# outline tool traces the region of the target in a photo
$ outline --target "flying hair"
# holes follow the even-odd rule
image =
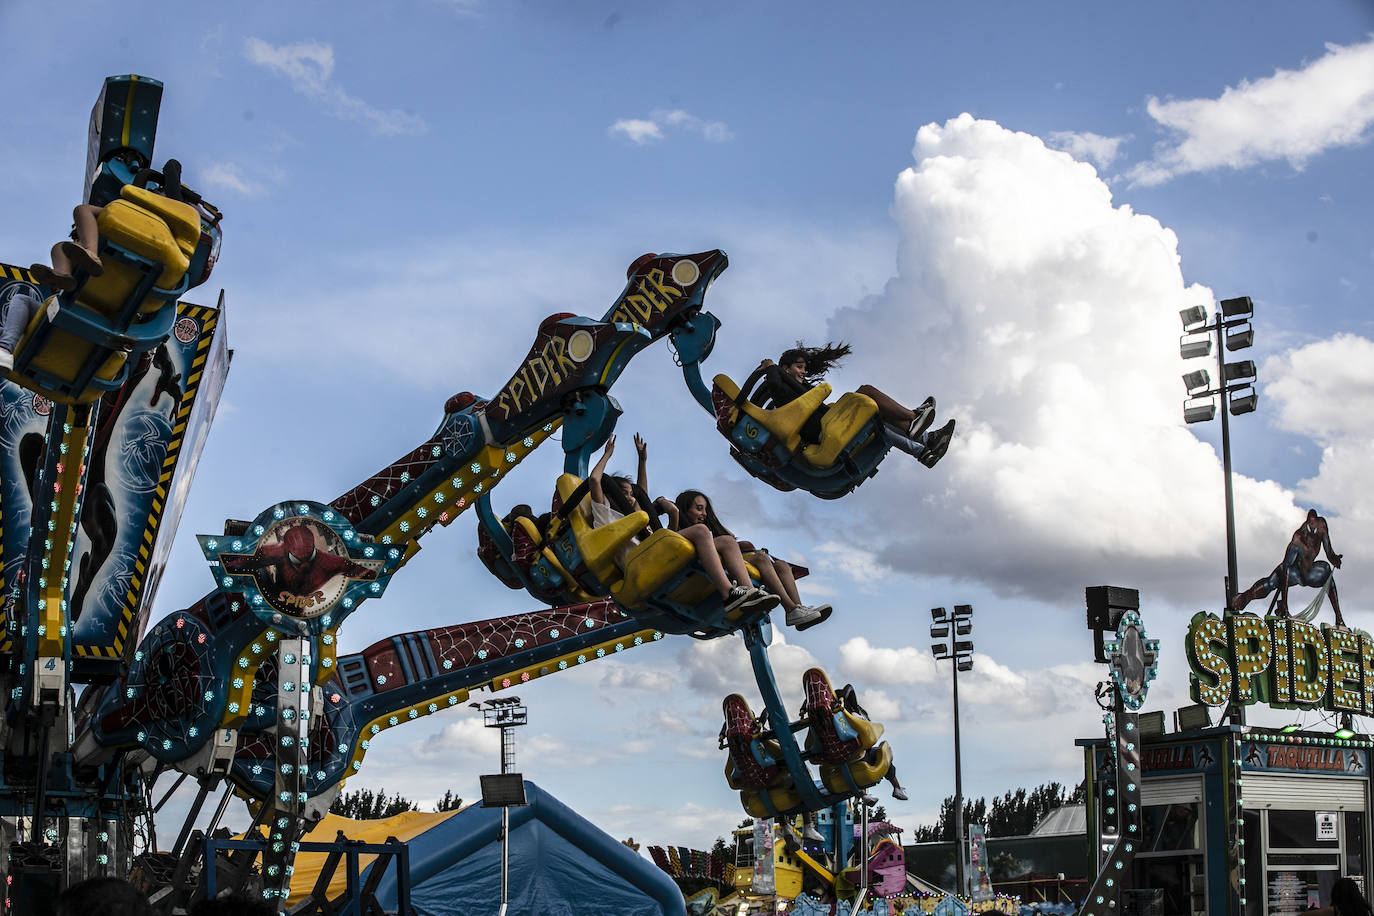
[[[852,352],[851,346],[843,342],[829,342],[821,347],[809,347],[802,341],[798,340],[795,347],[785,350],[777,361],[780,366],[785,366],[802,357],[806,361],[806,381],[812,385],[818,383],[826,373]]]

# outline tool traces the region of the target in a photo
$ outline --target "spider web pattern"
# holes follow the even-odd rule
[[[629,616],[609,600],[595,602],[423,631],[418,634],[427,644],[433,657],[442,670],[461,669],[552,643],[576,634],[592,632]],[[398,656],[395,641],[388,639],[373,645],[363,653],[369,681],[378,693],[404,686],[408,683]]]
[[[443,454],[443,448],[440,442],[440,433],[435,435],[410,452],[333,501],[331,506],[346,517],[353,525],[358,526],[383,504],[397,495],[402,489],[435,464]]]

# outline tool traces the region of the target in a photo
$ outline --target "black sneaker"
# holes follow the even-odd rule
[[[761,587],[752,587],[742,603],[742,607],[752,612],[763,612],[770,611],[780,604],[780,598]]]
[[[928,436],[925,445],[925,450],[918,460],[926,467],[931,468],[944,456],[951,442],[956,423],[952,418],[946,425]]]
[[[732,587],[724,601],[724,611],[728,613],[742,607],[747,606],[749,602],[757,601],[759,594],[759,589],[752,587],[738,585]]]
[[[916,441],[929,427],[933,421],[935,413],[935,401],[934,397],[929,397],[913,411],[915,415],[906,430],[906,437]]]

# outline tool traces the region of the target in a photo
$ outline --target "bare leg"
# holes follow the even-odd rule
[[[915,417],[915,412],[899,403],[883,392],[869,385],[862,385],[857,389],[857,393],[865,395],[875,401],[878,406],[880,418],[885,422],[901,428],[907,427]]]
[[[707,575],[722,597],[728,597],[731,587],[709,529],[705,525],[697,524],[678,532],[692,544],[696,551],[698,559]]]
[[[98,231],[97,218],[102,208],[87,204],[77,205],[73,212],[78,242],[74,245],[69,241],[57,242],[50,251],[54,275],[61,277],[71,277],[74,266],[82,266],[93,276],[99,276],[102,271],[102,264],[97,256],[98,242]]]
[[[800,604],[785,588],[781,581],[773,560],[764,551],[760,551],[756,557],[755,565],[759,572],[759,578],[769,591],[778,596],[785,611],[790,611]]]
[[[753,583],[746,566],[737,540],[731,536],[724,535],[714,538],[715,547],[726,570],[736,583],[748,587],[752,587]]]
[[[783,589],[779,594],[786,596],[783,600],[790,600],[796,605],[801,605],[801,601],[791,565],[785,561],[774,558],[770,556],[770,560]]]
[[[102,208],[87,204],[81,204],[74,208],[73,215],[76,230],[77,242],[84,250],[94,258],[98,249],[98,227],[97,220]]]

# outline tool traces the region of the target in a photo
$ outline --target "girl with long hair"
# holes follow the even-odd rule
[[[821,347],[809,347],[799,340],[796,346],[783,351],[775,365],[769,358],[762,361],[755,373],[762,373],[762,379],[750,398],[751,403],[768,408],[782,406],[807,392],[822,380],[826,373],[853,351],[849,344],[829,342]],[[927,432],[935,417],[935,398],[929,397],[916,408],[908,408],[875,387],[865,384],[856,390],[877,403],[879,417],[890,430],[889,441],[895,436],[914,444],[915,448],[904,448],[916,455],[923,465],[931,468],[943,457],[953,436],[955,421],[951,420],[937,431]],[[809,444],[819,443],[821,436],[821,419],[828,406],[823,405],[808,418],[801,430],[802,439]]]
[[[741,542],[718,520],[709,497],[697,490],[686,490],[679,494],[674,503],[674,509],[669,511],[670,523],[674,526],[703,526],[710,531],[717,549],[721,551],[755,552],[754,564],[765,587],[779,598],[786,612],[786,624],[800,629],[804,629],[825,619],[831,611],[830,605],[809,606],[801,603],[792,567],[785,561],[774,558],[764,549],[755,548],[748,541]]]
[[[648,505],[647,444],[637,433],[634,438],[638,457],[637,483],[633,483],[625,477],[605,474],[605,468],[615,449],[615,435],[610,436],[599,460],[589,473],[588,486],[594,528],[605,525],[642,508],[648,512],[653,526],[657,527],[659,511],[673,504],[661,497]],[[703,569],[719,593],[726,612],[740,608],[761,611],[777,606],[779,598],[753,585],[738,545],[731,550],[718,544],[706,525],[695,524],[679,528],[678,532],[692,544]],[[620,549],[615,560],[622,571],[631,546],[638,543],[648,532],[642,532]]]

